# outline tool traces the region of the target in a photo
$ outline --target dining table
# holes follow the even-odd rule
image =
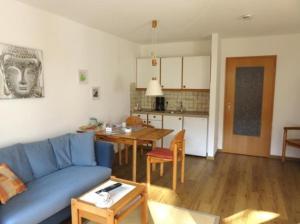
[[[121,157],[121,144],[127,145],[131,145],[133,150],[132,157],[132,180],[136,182],[137,162],[137,146],[145,143],[146,142],[152,142],[152,149],[156,147],[156,142],[162,139],[166,136],[175,131],[171,129],[164,129],[140,126],[130,127],[131,131],[126,133],[123,128],[113,128],[109,132],[104,129],[94,129],[95,135],[95,140],[101,140],[110,142],[118,144],[118,148],[119,160]],[[82,128],[81,131],[85,131]]]

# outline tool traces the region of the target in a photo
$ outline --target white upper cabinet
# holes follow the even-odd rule
[[[157,64],[156,66],[152,66],[152,59],[150,58],[138,58],[137,61],[137,81],[136,79],[137,88],[147,88],[147,84],[148,85],[150,80],[154,77],[158,79],[156,80],[160,80],[160,61],[161,60],[157,59]]]
[[[210,87],[210,56],[192,56],[190,57],[184,57],[183,60],[183,84],[182,88],[185,89],[209,89]]]
[[[182,79],[182,57],[167,57],[165,58],[161,58],[161,84],[164,89],[181,89]]]

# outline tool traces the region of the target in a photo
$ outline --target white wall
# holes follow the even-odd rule
[[[220,34],[214,33],[212,35],[211,58],[211,71],[210,94],[209,111],[208,130],[208,136],[207,153],[208,157],[214,157],[216,152],[218,148],[217,145],[218,141],[219,117],[219,103],[220,105],[219,98],[220,73],[221,55],[221,41],[219,35]]]
[[[211,53],[211,40],[202,40],[200,41],[176,42],[168,43],[161,43],[156,45],[155,48],[156,55],[159,56],[163,57],[170,56],[187,56],[206,55],[210,55]],[[141,45],[140,52],[140,57],[150,57],[152,52],[154,48],[154,46],[150,44],[146,45]]]
[[[18,142],[25,142],[37,140],[76,130],[78,126],[86,123],[91,115],[106,121],[118,121],[130,113],[130,105],[129,88],[135,77],[135,59],[139,52],[139,46],[109,34],[96,30],[63,18],[28,6],[13,0],[0,0],[0,5],[6,7],[0,7],[0,25],[1,29],[0,42],[41,49],[44,55],[44,72],[45,98],[39,99],[0,100],[0,146],[7,145]],[[78,69],[89,69],[89,85],[81,85],[77,84]],[[91,86],[101,86],[101,100],[95,102],[91,97]]]
[[[300,82],[300,34],[295,34],[291,35],[284,35],[244,38],[222,39],[221,43],[222,47],[221,82],[220,86],[219,133],[219,139],[218,146],[221,150],[223,146],[223,124],[224,98],[225,76],[225,61],[226,57],[241,56],[277,55],[277,61],[276,78],[272,132],[271,155],[280,155],[281,153],[283,128],[284,126],[295,125],[300,125],[300,90],[299,86]],[[287,155],[300,157],[300,151],[290,148]]]

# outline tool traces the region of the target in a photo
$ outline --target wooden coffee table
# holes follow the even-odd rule
[[[123,220],[129,214],[140,205],[142,207],[141,212],[141,223],[144,224],[148,223],[147,196],[147,188],[146,184],[141,184],[134,182],[116,178],[112,177],[111,180],[135,186],[135,188],[114,204],[108,208],[97,208],[94,204],[83,201],[78,198],[71,200],[72,214],[72,224],[83,224],[82,219],[86,219],[94,222],[100,224],[116,224]]]

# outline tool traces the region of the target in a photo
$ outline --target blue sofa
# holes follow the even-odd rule
[[[0,163],[7,163],[14,172],[27,186],[27,190],[11,199],[4,205],[0,205],[0,224],[34,224],[38,223],[47,224],[57,224],[70,217],[70,201],[72,197],[76,197],[80,195],[110,178],[114,153],[112,144],[98,141],[94,142],[92,133],[84,133],[80,134],[68,134],[58,137],[38,142],[23,144],[18,144],[8,147],[0,149]]]

